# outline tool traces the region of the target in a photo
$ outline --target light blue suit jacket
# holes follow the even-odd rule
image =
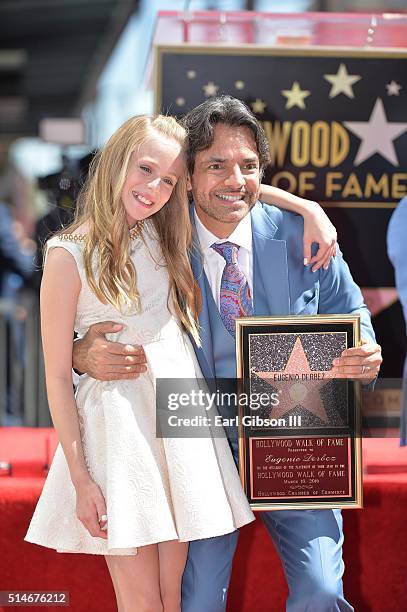
[[[321,269],[313,274],[310,268],[303,265],[303,218],[298,215],[258,202],[251,211],[253,246],[253,270],[254,316],[269,316],[293,314],[342,313],[359,313],[361,317],[361,334],[363,338],[375,341],[370,315],[359,288],[353,280],[348,267],[340,253],[333,259],[327,271]],[[191,261],[194,274],[202,291],[203,303],[200,319],[202,347],[195,349],[204,378],[215,378],[215,373],[206,289],[204,279],[203,259],[197,239]]]

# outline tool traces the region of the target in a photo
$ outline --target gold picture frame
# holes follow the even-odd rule
[[[237,368],[241,397],[250,398],[250,402],[239,401],[239,469],[243,486],[253,510],[264,511],[284,509],[359,508],[363,507],[360,397],[359,382],[339,379],[330,373],[332,360],[340,355],[343,349],[360,345],[360,315],[311,315],[307,316],[262,317],[241,318],[236,320],[236,346]],[[259,392],[270,399],[258,412]],[[253,409],[256,395],[256,410]]]

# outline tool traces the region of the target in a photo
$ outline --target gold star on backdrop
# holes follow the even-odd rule
[[[234,84],[236,89],[241,90],[245,87],[245,82],[241,80],[236,80]]]
[[[349,75],[345,64],[341,63],[338,70],[337,74],[325,74],[324,77],[332,86],[329,94],[329,98],[333,98],[342,93],[350,98],[354,98],[354,94],[351,86],[361,79],[361,76],[357,75]]]
[[[295,106],[297,106],[302,109],[306,109],[304,99],[312,93],[308,90],[302,90],[298,82],[294,81],[291,90],[281,90],[282,95],[287,98],[287,102],[285,108],[289,109]]]
[[[261,114],[264,113],[265,108],[267,105],[265,102],[260,99],[256,99],[255,101],[250,104],[250,105],[252,109],[253,113]]]
[[[206,97],[209,97],[216,96],[219,89],[219,86],[215,85],[214,82],[210,81],[205,85],[202,88]]]

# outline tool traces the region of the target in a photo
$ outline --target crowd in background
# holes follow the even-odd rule
[[[0,426],[12,426],[25,425],[24,403],[26,392],[27,365],[30,369],[39,367],[37,362],[27,364],[27,343],[38,341],[38,336],[30,337],[30,330],[38,325],[38,300],[42,266],[43,246],[47,238],[72,219],[74,212],[75,201],[84,175],[87,171],[92,154],[78,160],[63,159],[62,171],[40,178],[35,188],[28,184],[15,168],[7,166],[0,174]],[[39,195],[45,200],[44,214],[37,219],[32,218],[32,199]],[[42,383],[37,379],[37,385]]]

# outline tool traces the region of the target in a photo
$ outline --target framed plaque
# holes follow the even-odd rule
[[[359,382],[335,377],[332,372],[333,359],[340,356],[344,349],[360,345],[360,315],[313,315],[309,316],[264,317],[241,318],[236,320],[237,375],[239,380],[239,468],[244,489],[253,510],[344,508],[362,508],[362,478]]]

